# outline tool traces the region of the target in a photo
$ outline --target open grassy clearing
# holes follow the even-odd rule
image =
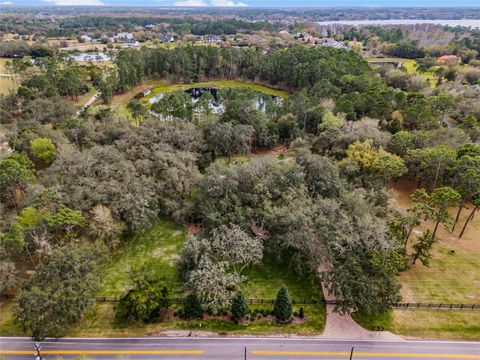
[[[368,62],[401,62],[403,67],[406,69],[409,74],[414,75],[420,75],[426,79],[430,84],[431,87],[435,87],[436,83],[437,77],[434,71],[440,67],[435,65],[430,71],[424,72],[419,72],[417,69],[417,65],[415,59],[409,59],[390,57],[384,58],[370,58],[364,59]]]
[[[439,339],[452,340],[480,340],[480,311],[456,310],[418,310],[403,309],[399,310],[394,310],[382,315],[365,317],[358,313],[353,314],[354,319],[365,328],[376,331],[381,328],[392,332],[407,338]]]
[[[7,71],[5,67],[5,65],[7,61],[11,61],[11,59],[4,58],[0,58],[0,94],[7,94],[11,91],[13,91],[17,88],[12,77]]]
[[[175,263],[179,256],[180,251],[186,238],[187,232],[186,228],[167,219],[160,219],[144,232],[129,237],[104,268],[103,283],[99,296],[113,297],[121,295],[128,283],[128,272],[131,268],[146,265],[157,275],[163,278],[172,296],[181,295],[181,282],[176,270]]]
[[[480,220],[478,214],[469,225],[463,239],[458,239],[457,235],[460,230],[461,226],[457,227],[453,235],[441,226],[438,233],[439,241],[434,247],[429,267],[425,267],[418,263],[400,276],[401,290],[404,302],[458,303],[471,304],[480,304]],[[386,329],[404,336],[430,338],[480,340],[480,311],[456,310],[418,310],[400,309],[375,317],[366,317],[359,314],[354,314],[354,318],[363,326],[370,329],[374,329],[382,326]],[[395,197],[398,204],[406,209],[411,202],[408,195],[413,191],[411,181],[399,181],[395,189]],[[469,209],[465,209],[459,219],[462,226],[471,209],[471,204]],[[426,222],[416,230],[434,229],[432,222]],[[451,209],[451,215],[455,214],[457,209]],[[452,254],[451,249],[456,250]]]

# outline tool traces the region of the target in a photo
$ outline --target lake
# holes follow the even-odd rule
[[[476,28],[480,28],[480,19],[459,19],[455,20],[441,19],[436,20],[412,19],[390,19],[386,20],[351,20],[327,21],[317,22],[318,24],[323,25],[330,25],[337,24],[357,26],[378,25],[403,25],[426,24],[438,24],[443,26],[447,25],[453,27],[458,26],[462,26]]]

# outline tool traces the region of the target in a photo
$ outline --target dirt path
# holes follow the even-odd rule
[[[323,338],[336,339],[388,340],[395,341],[403,341],[404,339],[388,331],[370,331],[363,328],[354,321],[350,314],[341,314],[334,311],[334,305],[327,304],[327,309],[325,330],[322,335]],[[335,296],[329,294],[325,286],[322,285],[322,288],[325,300],[338,300]],[[318,270],[319,272],[325,270],[325,265],[321,265]]]

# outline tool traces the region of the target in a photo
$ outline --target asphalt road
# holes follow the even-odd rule
[[[157,359],[206,360],[239,360],[245,358],[245,346],[247,359],[258,360],[331,359],[349,359],[352,347],[354,347],[353,359],[375,360],[382,359],[413,359],[480,359],[480,342],[407,341],[345,341],[309,338],[188,338],[152,338],[69,338],[58,340],[48,340],[41,342],[41,352],[43,359],[52,360],[61,359],[107,359],[150,360]],[[26,338],[18,338],[0,337],[0,358],[10,360],[34,359],[34,342]]]

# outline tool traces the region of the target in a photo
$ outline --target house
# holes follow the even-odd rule
[[[92,40],[93,39],[89,36],[87,35],[83,35],[79,37],[81,38],[80,39],[84,42],[91,42]]]
[[[207,43],[221,43],[223,41],[222,38],[216,36],[212,36],[210,37],[206,37],[202,38],[202,42]]]
[[[160,37],[160,42],[165,43],[171,42],[170,43],[175,41],[175,37],[171,35],[164,35]]]
[[[461,61],[460,57],[459,57],[455,55],[444,55],[437,58],[437,62],[440,64],[444,64],[451,65],[459,64]]]
[[[331,43],[335,43],[336,41],[335,39],[327,37],[324,37],[320,39],[319,40],[318,44],[324,44]]]
[[[129,39],[123,43],[127,47],[138,47],[140,45],[139,42],[132,38],[133,39]]]
[[[130,39],[133,39],[133,34],[131,33],[125,32],[121,32],[119,33],[113,37],[115,39],[119,41],[126,41]]]
[[[153,24],[148,24],[144,26],[144,28],[149,29],[151,29],[155,27],[155,25]]]

